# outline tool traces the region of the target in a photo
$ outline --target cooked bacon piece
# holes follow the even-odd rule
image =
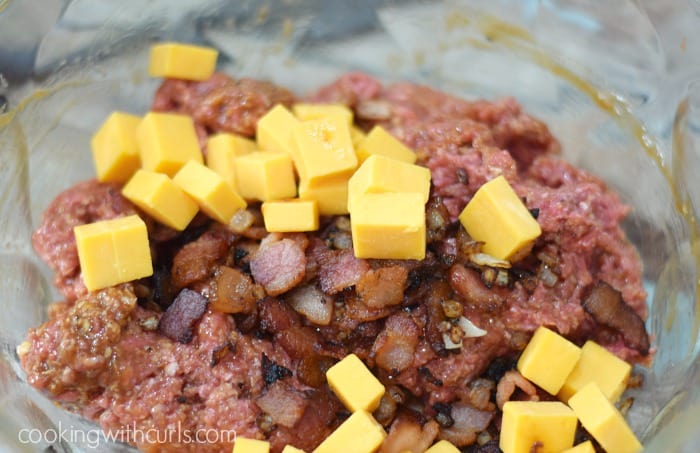
[[[257,303],[260,328],[260,331],[273,334],[283,331],[300,324],[300,317],[289,305],[275,298],[267,297]]]
[[[255,280],[263,286],[269,295],[274,296],[287,292],[303,280],[306,269],[306,257],[298,242],[286,238],[272,242],[263,242],[250,263],[251,272]]]
[[[335,294],[345,289],[357,284],[360,279],[370,268],[366,260],[356,258],[352,249],[336,250],[329,249],[321,239],[314,239],[311,244],[310,250],[310,254],[318,267],[316,271],[321,289],[328,294]]]
[[[314,285],[311,284],[295,288],[285,298],[296,311],[304,316],[310,321],[319,325],[326,325],[330,324],[333,313],[333,300],[321,291]]]
[[[255,286],[249,276],[235,269],[225,266],[219,266],[214,272],[214,278],[210,286],[210,301],[212,309],[226,313],[250,313],[254,311],[256,307]]]
[[[450,269],[450,284],[458,294],[462,296],[466,302],[480,308],[485,311],[493,311],[499,308],[503,303],[505,299],[501,294],[501,290],[493,288],[489,289],[484,285],[477,273],[465,267],[461,264],[455,264]]]
[[[440,439],[446,439],[456,446],[460,447],[472,444],[476,441],[477,434],[486,429],[494,416],[494,412],[480,410],[475,408],[468,404],[458,402],[451,405],[451,410],[450,415],[454,423],[450,427],[442,429],[439,435]]]
[[[271,416],[272,420],[275,424],[290,428],[294,426],[301,417],[307,404],[306,399],[304,394],[292,388],[283,381],[276,381],[268,387],[266,392],[254,401],[262,411]]]
[[[540,398],[537,395],[537,391],[534,385],[526,379],[516,370],[511,370],[506,372],[504,376],[498,381],[496,392],[496,401],[499,409],[503,409],[503,405],[508,402],[516,390],[518,388],[528,395],[531,401],[536,401]]]
[[[420,423],[411,417],[399,416],[391,426],[390,430],[380,449],[380,453],[402,453],[406,451],[424,451],[428,449],[435,439],[439,431],[439,425],[434,420],[430,420],[421,427]]]
[[[183,246],[174,257],[171,273],[172,282],[175,288],[184,288],[207,279],[211,274],[212,268],[223,260],[228,252],[229,242],[225,234],[221,231],[212,229],[204,233],[197,239]]]
[[[182,343],[189,343],[193,338],[193,331],[196,324],[206,311],[208,302],[206,298],[199,293],[185,288],[178,293],[173,302],[163,314],[159,321],[158,330],[161,334],[175,341]]]
[[[363,303],[371,308],[382,308],[399,304],[402,302],[405,288],[407,283],[408,272],[405,267],[395,265],[381,268],[374,270],[370,270],[360,278],[357,283],[356,290]]]
[[[409,314],[401,312],[389,317],[386,322],[384,331],[380,334],[375,343],[373,348],[376,364],[380,367],[390,372],[395,373],[401,372],[409,367],[413,364],[415,353],[415,349],[420,339],[421,333],[421,329],[414,323]]]

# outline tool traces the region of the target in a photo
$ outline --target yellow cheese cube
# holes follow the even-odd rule
[[[595,382],[603,393],[611,402],[615,403],[625,390],[631,371],[632,366],[596,343],[588,340],[581,349],[581,357],[574,368],[567,378],[558,394],[558,398],[565,402],[588,383]]]
[[[297,448],[290,445],[286,445],[282,451],[282,453],[305,453],[304,450],[300,449]]]
[[[89,292],[126,282],[150,276],[153,271],[146,225],[138,215],[124,217],[76,226],[74,231],[83,281]]]
[[[426,453],[460,453],[460,450],[447,440],[441,440],[433,445],[424,452]]]
[[[237,190],[235,179],[234,158],[247,154],[254,150],[256,146],[255,142],[233,134],[221,133],[210,137],[207,142],[206,165],[217,173],[235,190]]]
[[[357,145],[357,157],[360,163],[364,162],[370,155],[378,154],[412,164],[416,161],[416,153],[401,142],[380,126],[376,126],[367,134],[366,138]]]
[[[595,449],[591,441],[586,441],[575,446],[562,452],[563,453],[595,453]]]
[[[313,187],[332,180],[350,176],[357,167],[357,161],[350,135],[348,124],[339,117],[331,115],[318,120],[303,121],[294,128],[292,133],[298,159],[295,158],[295,164],[300,177],[306,180],[309,185]]]
[[[242,437],[236,437],[235,443],[233,448],[232,453],[269,453],[270,449],[270,445],[269,442],[261,440],[244,438]]]
[[[166,175],[145,170],[138,170],[121,191],[123,195],[147,214],[163,224],[180,231],[184,230],[198,211],[198,204],[192,199],[170,179]]]
[[[298,119],[303,121],[319,119],[328,116],[337,115],[347,121],[348,125],[352,125],[353,119],[353,112],[346,106],[342,104],[320,104],[298,103],[293,105],[292,110],[294,114]]]
[[[366,134],[361,129],[356,126],[352,125],[350,129],[350,131],[351,139],[356,150],[361,142],[366,138]],[[360,161],[359,157],[358,159],[358,163]]]
[[[227,225],[236,210],[247,207],[246,202],[214,171],[197,162],[190,161],[174,176],[173,181],[198,203],[202,211],[212,218]]]
[[[642,450],[642,446],[620,412],[616,408],[601,391],[595,383],[589,383],[569,399],[568,404],[573,410],[583,426],[603,448],[607,453],[635,453]]]
[[[536,331],[517,362],[517,368],[523,376],[552,395],[556,395],[575,366],[581,355],[581,349],[560,335],[545,327],[541,326]]]
[[[199,163],[203,162],[202,155],[195,130],[193,121],[189,116],[167,113],[148,112],[144,117],[137,129],[137,138],[140,151],[141,164],[144,169],[166,174],[171,177],[187,162],[192,160]]]
[[[312,200],[303,200],[296,199],[284,201],[269,201],[262,204],[261,209],[263,216],[265,227],[269,232],[297,232],[314,231],[319,228],[319,215],[316,202]]]
[[[488,254],[499,259],[511,259],[515,261],[522,258],[522,254],[527,253],[535,240],[541,233],[540,226],[503,176],[499,176],[485,184],[478,190],[459,216],[459,220],[474,240],[484,242],[483,251]]]
[[[300,122],[284,105],[278,104],[271,109],[258,120],[256,132],[257,145],[261,150],[282,152],[286,153],[292,157],[296,164],[296,149],[293,144],[292,131]]]
[[[355,354],[350,354],[334,365],[325,373],[330,387],[336,395],[350,411],[365,410],[370,412],[377,408],[379,402],[385,391],[384,387],[381,383]]]
[[[113,112],[94,135],[91,140],[91,146],[97,179],[102,182],[117,182],[121,183],[127,181],[140,166],[140,160],[136,135],[137,126],[142,121],[140,117],[120,112]]]
[[[415,193],[386,193],[382,194],[368,194],[356,200],[353,205],[353,211],[351,215],[351,224],[354,253],[357,258],[397,259],[421,259],[425,258],[426,238],[424,203],[422,195]]]
[[[530,453],[537,443],[537,453],[559,453],[573,445],[577,421],[576,416],[572,410],[561,402],[537,402],[509,401],[504,404],[500,442],[499,447],[506,453]]]
[[[410,164],[380,155],[373,155],[366,159],[349,180],[348,187],[348,210],[352,212],[353,202],[360,197],[369,193],[401,192],[410,193],[417,193],[421,195],[423,205],[427,202],[429,197],[431,176],[430,170],[424,167]]]
[[[184,44],[168,42],[154,45],[151,49],[149,69],[149,75],[152,77],[163,77],[199,81],[207,80],[214,72],[218,55],[218,51],[214,49],[206,47]]]
[[[294,177],[292,160],[290,156],[284,153],[267,151],[251,153],[237,158],[234,161],[238,191],[245,199],[265,201],[276,200],[296,197],[296,186]]]
[[[360,410],[355,412],[347,419],[314,450],[314,453],[372,453],[378,449],[386,436],[386,433],[381,425],[367,411]]]
[[[299,199],[316,200],[320,215],[342,215],[348,213],[348,179],[340,179],[329,182],[317,187],[310,187],[306,180],[301,180],[299,186]]]

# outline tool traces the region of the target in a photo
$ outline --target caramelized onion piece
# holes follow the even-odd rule
[[[219,266],[215,271],[210,293],[210,299],[211,309],[226,313],[250,313],[254,311],[256,307],[255,286],[249,276],[235,269],[225,266]]]
[[[469,445],[475,442],[478,434],[486,429],[494,416],[494,412],[480,410],[475,408],[468,404],[457,402],[452,405],[450,414],[454,422],[450,427],[442,429],[439,435],[440,439],[445,439],[459,447]]]
[[[506,372],[502,378],[498,381],[496,392],[496,401],[499,409],[503,409],[503,405],[508,402],[517,389],[518,388],[528,395],[531,401],[538,401],[537,392],[535,386],[526,379],[516,370],[511,370]]]
[[[439,428],[438,424],[433,420],[429,421],[422,426],[416,421],[408,417],[400,417],[392,425],[380,449],[380,453],[402,453],[406,451],[414,451],[418,452],[427,450],[433,442],[438,434]]]
[[[158,327],[158,331],[163,335],[175,341],[182,343],[188,343],[192,340],[194,326],[207,310],[207,299],[198,292],[187,289],[183,289],[175,298],[172,304],[169,306],[160,319]]]

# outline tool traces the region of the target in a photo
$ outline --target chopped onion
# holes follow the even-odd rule
[[[465,337],[469,338],[485,336],[488,332],[478,327],[474,324],[468,319],[463,316],[459,318],[458,324],[463,331]]]
[[[480,266],[485,266],[504,269],[509,269],[512,267],[510,261],[498,259],[490,255],[483,253],[475,253],[470,255],[469,256],[469,260],[473,263]]]
[[[451,350],[454,349],[460,349],[462,346],[462,340],[461,340],[457,343],[453,342],[448,331],[442,334],[445,349]]]
[[[235,233],[242,233],[253,225],[255,220],[255,216],[249,211],[245,209],[238,209],[234,214],[231,219],[229,223],[229,229]]]

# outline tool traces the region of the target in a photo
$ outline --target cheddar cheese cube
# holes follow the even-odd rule
[[[251,153],[256,147],[255,142],[233,134],[221,133],[210,137],[207,142],[207,146],[206,165],[217,173],[235,190],[237,190],[235,179],[234,158]]]
[[[242,437],[236,437],[235,443],[233,448],[232,453],[269,453],[270,449],[270,445],[269,442],[261,440],[244,438]]]
[[[261,207],[266,230],[270,232],[297,232],[314,231],[319,228],[319,215],[316,202],[312,200],[303,200],[295,199],[293,200],[264,202]]]
[[[425,258],[426,239],[425,214],[423,196],[417,193],[385,193],[381,194],[368,194],[355,200],[351,214],[351,225],[354,253],[357,258],[396,259],[421,259]]]
[[[113,112],[105,121],[91,139],[91,147],[97,178],[101,182],[115,182],[122,183],[128,180],[140,166],[140,160],[138,146],[136,138],[136,131],[141,119],[140,117],[120,112]]]
[[[460,450],[447,440],[441,440],[433,445],[424,452],[426,453],[460,453]]]
[[[409,148],[380,126],[375,126],[357,146],[357,157],[360,163],[364,162],[370,155],[378,154],[411,164],[415,163],[416,159],[416,155],[414,151]]]
[[[318,186],[325,182],[349,177],[357,167],[357,160],[350,135],[348,124],[339,117],[331,115],[318,120],[303,121],[294,128],[292,133],[298,159],[295,157],[295,164],[300,177],[312,187]]]
[[[203,162],[202,155],[195,130],[193,121],[189,116],[169,113],[148,112],[140,123],[137,129],[137,140],[139,145],[142,168],[152,171],[166,174],[171,177],[186,163],[191,160],[199,163]]]
[[[200,209],[213,219],[227,225],[237,210],[247,207],[246,202],[214,171],[197,162],[190,161],[172,178],[175,183],[199,204]]]
[[[209,79],[215,70],[218,54],[218,50],[206,47],[186,44],[167,42],[154,45],[151,49],[149,68],[149,75],[152,77],[163,77],[197,81],[201,81]]]
[[[605,451],[613,453],[635,453],[642,450],[642,446],[622,415],[603,393],[593,381],[585,386],[570,398],[568,404],[573,410],[583,426],[602,447]]]
[[[410,164],[380,155],[373,155],[366,159],[349,180],[348,185],[348,209],[351,213],[354,200],[368,193],[402,192],[409,193],[419,193],[422,197],[422,204],[426,203],[429,197],[431,176],[430,170],[424,167]]]
[[[575,446],[562,452],[563,453],[595,453],[595,449],[591,441],[586,441]]]
[[[499,447],[506,453],[529,453],[535,449],[540,453],[559,453],[573,445],[577,422],[576,414],[568,407],[560,402],[509,401],[504,404]]]
[[[347,409],[354,412],[359,410],[374,411],[377,407],[385,391],[384,387],[381,383],[355,354],[350,354],[334,365],[325,373],[330,387],[339,399],[343,402]]]
[[[87,289],[91,291],[150,276],[153,271],[146,225],[138,215],[124,217],[77,226],[73,229],[76,242],[83,281]]]
[[[565,402],[578,391],[590,382],[595,382],[606,397],[613,403],[617,402],[625,389],[631,372],[631,365],[613,354],[598,344],[589,340],[584,345],[581,350],[581,355],[576,365],[567,378],[558,394],[558,398]]]
[[[486,183],[478,190],[459,216],[459,220],[472,238],[477,241],[484,242],[483,249],[485,253],[500,259],[516,261],[528,253],[536,238],[540,236],[541,230],[540,226],[503,176],[501,175]]]
[[[301,180],[298,187],[300,199],[315,200],[317,204],[320,215],[342,215],[348,213],[348,179],[341,179],[329,182],[317,187],[310,187],[306,181]]]
[[[284,105],[278,104],[271,109],[257,121],[256,138],[258,147],[264,151],[271,151],[284,152],[293,158],[296,165],[296,149],[293,144],[292,131],[300,122]]]
[[[581,355],[581,349],[560,335],[545,327],[541,326],[536,331],[517,362],[517,369],[523,376],[552,395],[556,395],[575,366]]]
[[[121,191],[124,196],[154,219],[163,224],[180,231],[184,230],[199,210],[197,203],[191,198],[166,175],[145,170],[138,170]]]
[[[386,433],[381,425],[366,410],[358,410],[347,419],[314,450],[314,453],[335,453],[339,452],[348,453],[371,453],[375,451],[379,448],[386,436]]]
[[[342,104],[325,104],[303,103],[293,104],[292,111],[297,118],[302,121],[320,119],[327,116],[336,115],[342,118],[347,122],[349,126],[352,125],[353,119],[353,112],[346,106]]]
[[[366,134],[361,129],[354,125],[352,125],[350,129],[350,133],[352,142],[356,150],[361,142],[366,138]],[[358,162],[360,161],[358,157]]]
[[[286,445],[282,451],[282,453],[305,453],[304,450],[294,447],[290,445]]]
[[[281,152],[263,151],[248,154],[235,159],[234,164],[236,175],[236,181],[239,193],[246,199],[251,200],[269,201],[296,197],[296,188],[292,160],[289,155]]]

